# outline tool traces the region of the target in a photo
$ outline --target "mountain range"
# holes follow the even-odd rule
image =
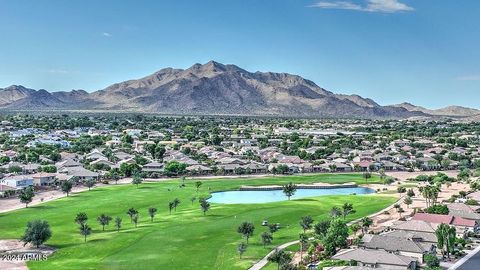
[[[152,113],[182,115],[237,115],[262,116],[312,117],[391,119],[418,117],[469,117],[480,115],[480,110],[455,106],[432,110],[406,103],[396,105],[382,106],[370,99],[355,95],[336,94],[320,87],[313,82],[296,75],[268,72],[250,72],[234,65],[226,65],[213,61],[203,64],[195,64],[187,69],[166,68],[140,79],[124,81],[90,93],[83,90],[49,92],[43,89],[37,90],[15,85],[0,89],[0,110],[29,111],[103,111]]]

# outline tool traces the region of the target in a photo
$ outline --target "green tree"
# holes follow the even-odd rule
[[[361,219],[360,224],[361,222],[362,231],[364,234],[367,233],[369,227],[373,224],[373,220],[368,217],[365,217]]]
[[[28,204],[32,202],[34,195],[33,187],[32,186],[28,186],[28,187],[20,191],[19,198],[21,203],[24,203],[26,208],[28,207]]]
[[[195,184],[197,194],[199,190],[199,189],[202,185],[203,183],[200,181],[196,181]]]
[[[67,181],[63,181],[61,185],[61,189],[65,194],[66,192],[67,197],[68,197],[70,192],[71,192],[73,185],[72,181],[68,180]]]
[[[343,219],[345,219],[347,215],[352,214],[356,212],[353,207],[353,204],[349,203],[344,203],[344,205],[342,205],[342,213]]]
[[[276,249],[267,259],[269,262],[276,263],[277,265],[277,269],[280,270],[280,267],[283,265],[289,264],[291,261],[292,260],[289,254],[287,254],[284,250],[280,249]]]
[[[242,242],[237,246],[237,250],[239,254],[240,259],[241,259],[243,254],[246,252],[248,245],[246,243]]]
[[[52,235],[48,222],[44,220],[34,220],[27,223],[27,227],[24,234],[21,239],[24,243],[24,247],[27,243],[30,243],[38,248],[41,245],[49,239]]]
[[[136,213],[132,216],[132,220],[135,225],[136,229],[137,227],[137,225],[139,221],[139,216],[138,212]]]
[[[151,222],[153,222],[153,219],[156,214],[157,210],[157,208],[151,207],[149,208],[148,209],[148,213],[151,218]]]
[[[362,175],[365,180],[366,183],[372,176],[370,172],[364,172]]]
[[[336,253],[337,248],[343,248],[347,246],[348,228],[344,220],[338,219],[332,220],[325,236],[322,240],[325,250],[325,254],[330,257]]]
[[[109,223],[112,219],[113,218],[105,214],[101,214],[101,215],[97,217],[97,220],[102,227],[102,231],[104,231],[106,225],[110,224]]]
[[[173,201],[173,205],[175,213],[177,208],[181,202],[178,198],[175,198]]]
[[[455,246],[456,236],[456,230],[454,226],[450,226],[446,224],[442,223],[437,228],[435,232],[435,233],[437,237],[437,242],[438,246],[442,251],[442,255],[445,256],[445,253],[449,259],[450,255],[453,251]]]
[[[300,260],[304,259],[303,258],[303,252],[308,246],[308,237],[305,233],[301,233],[299,236],[300,252]]]
[[[305,216],[303,217],[302,217],[299,223],[302,228],[304,233],[308,230],[312,228],[312,225],[314,221],[312,217],[310,216]]]
[[[351,224],[350,228],[352,231],[354,235],[355,237],[356,235],[356,234],[361,228],[361,226],[357,223],[356,223],[352,225]]]
[[[165,165],[164,170],[167,175],[177,175],[185,173],[187,165],[184,163],[183,163],[176,161],[170,161]]]
[[[133,208],[128,209],[127,214],[127,216],[128,214],[131,220],[132,223],[133,221],[133,216],[138,214],[138,210],[136,210],[136,209],[132,207]]]
[[[435,254],[427,253],[429,254],[425,254],[424,259],[425,264],[426,262],[427,267],[432,268],[439,267],[440,265],[440,261],[436,255]]]
[[[206,213],[210,208],[210,203],[205,199],[200,199],[200,205],[201,209],[204,214],[205,216],[206,214]]]
[[[86,242],[86,240],[87,236],[91,234],[92,230],[90,226],[86,224],[83,224],[83,222],[80,226],[79,231],[80,229],[80,233],[83,237],[84,235],[84,242]]]
[[[133,176],[132,180],[132,184],[136,185],[137,189],[139,187],[137,186],[143,182],[143,179],[140,177],[141,176],[137,174]]]
[[[114,225],[117,230],[117,232],[119,231],[122,225],[122,219],[120,217],[116,217],[114,221],[115,225]]]
[[[330,215],[332,218],[336,218],[341,216],[342,215],[342,211],[339,207],[335,206],[331,208]]]
[[[320,221],[314,225],[314,230],[315,234],[321,237],[322,237],[327,233],[328,229],[330,226],[331,221],[329,220],[322,220]]]
[[[272,233],[268,232],[263,232],[261,235],[262,243],[265,248],[267,244],[268,245],[271,244],[273,240],[273,236]]]
[[[408,209],[413,202],[412,198],[409,196],[408,196],[404,199],[404,203],[407,205]]]
[[[96,182],[95,180],[91,179],[86,181],[85,182],[84,184],[87,188],[88,186],[88,188],[90,192],[91,188],[95,186]]]
[[[246,241],[248,245],[249,238],[253,235],[255,228],[254,224],[250,222],[242,222],[238,228],[237,227],[237,232],[241,234],[246,240]]]
[[[175,205],[173,201],[169,202],[168,206],[169,210],[169,214],[171,214],[171,211],[174,209]]]
[[[297,189],[296,185],[291,182],[283,186],[283,192],[288,198],[289,201],[290,199],[290,197],[294,195]]]
[[[85,224],[87,222],[88,218],[87,214],[84,212],[78,212],[74,220],[75,222],[76,223],[80,225]]]

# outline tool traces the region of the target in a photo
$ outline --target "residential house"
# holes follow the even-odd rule
[[[417,266],[417,259],[413,257],[406,256],[394,254],[383,250],[366,249],[361,248],[357,249],[347,249],[341,250],[330,259],[336,260],[351,261],[356,261],[359,266],[365,266],[375,268],[384,268],[392,270],[415,270]]]
[[[37,173],[30,176],[33,178],[33,185],[38,186],[46,186],[51,185],[55,182],[56,176],[56,174],[52,173],[41,172]]]
[[[423,258],[425,254],[430,253],[435,254],[435,245],[431,243],[425,243],[413,241],[407,238],[394,237],[390,235],[379,235],[367,234],[362,237],[362,243],[358,246],[368,249],[382,249],[386,251],[401,255],[415,258],[421,263],[423,263]]]
[[[0,185],[4,185],[17,189],[22,189],[33,185],[33,179],[31,175],[15,175],[11,176],[6,176],[0,180]]]

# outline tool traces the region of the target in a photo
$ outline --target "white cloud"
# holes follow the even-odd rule
[[[466,75],[468,76],[463,76],[457,77],[457,80],[464,81],[480,81],[480,75]]]
[[[399,2],[401,0],[365,0],[364,4],[359,4],[349,1],[321,1],[311,5],[309,7],[319,8],[326,9],[340,9],[362,11],[367,12],[371,12],[392,13],[406,11],[413,11],[413,8],[403,3]]]
[[[111,37],[112,35],[112,34],[107,32],[103,32],[102,35],[102,36],[107,37]]]

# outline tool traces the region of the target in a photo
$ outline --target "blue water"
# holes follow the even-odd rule
[[[235,191],[215,192],[211,194],[213,196],[208,201],[212,203],[233,204],[241,204],[264,203],[282,201],[288,200],[282,190],[274,190],[272,191]],[[354,193],[357,194],[368,194],[376,192],[372,189],[363,187],[358,187],[354,188],[344,188],[322,189],[297,189],[296,194],[290,198],[293,199],[297,199],[329,195],[349,195]]]

